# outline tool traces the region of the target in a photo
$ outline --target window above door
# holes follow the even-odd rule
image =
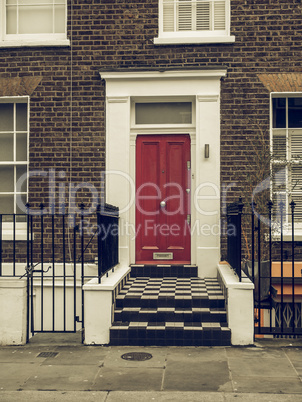
[[[235,41],[235,37],[230,35],[230,0],[159,0],[159,32],[158,37],[153,39],[155,44],[174,44],[197,43],[230,43]]]
[[[45,46],[56,46],[70,45],[66,35],[67,17],[67,0],[4,0],[1,2],[0,15],[1,22],[0,41],[0,47]]]

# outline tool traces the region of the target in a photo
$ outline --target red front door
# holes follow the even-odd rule
[[[136,263],[151,263],[155,264],[162,263],[170,264],[183,263],[190,263],[190,184],[190,135],[145,135],[137,137],[136,150]]]

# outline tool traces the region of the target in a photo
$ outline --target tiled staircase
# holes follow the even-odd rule
[[[231,333],[227,323],[224,298],[217,279],[201,279],[197,277],[197,268],[192,266],[132,266],[131,277],[116,298],[116,304],[114,316],[114,321],[110,330],[110,345],[116,345],[151,346],[225,346],[230,345]]]

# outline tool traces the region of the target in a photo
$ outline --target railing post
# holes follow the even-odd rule
[[[294,211],[296,203],[293,200],[290,204],[291,209],[292,231],[292,315],[293,319],[292,328],[293,332],[295,332],[295,259],[294,250],[295,246],[294,241]]]
[[[241,270],[242,249],[242,238],[241,240],[242,234],[242,213],[244,205],[242,202],[242,197],[239,198],[238,207],[238,250],[237,259],[238,257],[237,264],[237,272],[239,279],[240,283],[242,279]]]
[[[3,215],[1,213],[0,215],[0,276],[2,276],[2,219]]]
[[[282,201],[279,203],[280,211],[280,222],[281,228],[280,239],[280,243],[281,271],[281,332],[283,332],[283,327],[284,327],[283,323],[284,305],[284,298],[283,279],[284,270],[283,263],[283,216],[284,204]]]
[[[29,339],[29,327],[30,309],[31,307],[31,332],[33,329],[33,313],[32,303],[29,302],[31,301],[32,302],[32,287],[33,289],[32,281],[32,277],[31,280],[31,284],[30,281],[30,274],[29,267],[30,269],[29,256],[29,235],[30,231],[29,210],[30,206],[27,202],[26,207],[27,228],[27,269],[27,314],[27,318],[26,339],[26,343],[28,343]],[[30,292],[30,284],[31,286],[31,295]]]
[[[251,207],[251,214],[252,232],[252,252],[251,250],[252,257],[252,278],[253,284],[255,281],[255,218],[254,214],[255,208],[257,204],[253,201],[252,200]]]
[[[82,344],[84,341],[84,288],[83,290],[84,282],[84,210],[85,206],[84,203],[80,203],[81,219],[81,225],[80,223],[81,228],[80,232],[81,238],[81,310],[82,318],[81,322],[82,326],[82,332],[81,336]]]
[[[271,293],[272,285],[272,213],[273,203],[270,199],[267,204],[269,216],[269,275],[270,291]],[[270,333],[272,330],[272,299],[270,296]]]
[[[98,254],[98,283],[101,283],[101,278],[103,270],[102,257],[102,249],[103,243],[102,245],[101,228],[101,206],[102,205],[98,204],[97,209],[97,234]]]
[[[43,331],[44,325],[44,314],[43,316],[44,308],[44,259],[44,204],[42,203],[40,204],[41,216],[41,250],[41,299],[41,331]]]

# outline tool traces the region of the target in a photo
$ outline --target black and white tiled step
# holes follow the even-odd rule
[[[131,277],[140,277],[161,278],[175,277],[184,278],[197,277],[197,265],[131,265]]]
[[[129,279],[116,299],[114,322],[110,331],[111,345],[132,345],[185,346],[189,345],[196,346],[225,346],[230,345],[230,330],[227,326],[226,312],[224,306],[224,298],[219,285],[216,279],[185,278],[149,278],[143,277]]]

